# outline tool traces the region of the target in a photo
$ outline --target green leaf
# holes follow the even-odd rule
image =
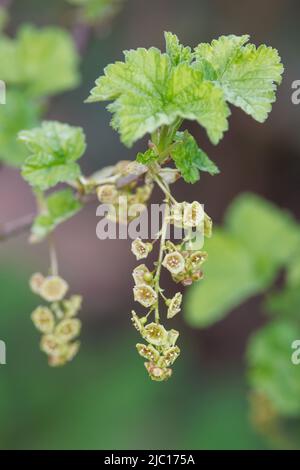
[[[290,317],[295,319],[299,319],[300,305],[300,284],[296,286],[289,286],[285,288],[280,292],[271,294],[267,299],[264,305],[267,311],[280,317]]]
[[[28,25],[21,27],[15,40],[8,39],[3,37],[0,42],[0,76],[6,83],[25,87],[28,92],[33,96],[46,96],[61,92],[75,87],[79,83],[78,66],[78,56],[70,35],[65,31],[59,28],[53,27],[49,27],[41,29]]]
[[[138,49],[125,52],[125,62],[117,62],[105,68],[105,75],[96,80],[96,85],[87,101],[94,102],[108,100],[115,100],[107,107],[113,114],[112,126],[120,132],[123,143],[129,146],[147,133],[151,133],[161,126],[173,124],[177,118],[195,120],[205,128],[211,141],[216,144],[222,137],[224,132],[228,127],[227,118],[229,114],[229,110],[224,100],[222,91],[211,83],[204,80],[202,73],[183,63],[173,68],[170,58],[167,54],[163,54],[156,48]]]
[[[45,213],[38,216],[35,220],[31,230],[35,241],[40,241],[52,231],[61,223],[67,220],[73,216],[82,208],[82,204],[75,197],[71,189],[67,189],[58,191],[50,195],[46,200],[46,205],[47,207]]]
[[[193,136],[186,132],[182,133],[177,133],[176,139],[177,143],[171,151],[171,155],[179,171],[181,172],[182,176],[187,183],[194,183],[199,180],[200,176],[199,170],[210,173],[212,175],[218,174],[220,169],[212,162],[204,151],[199,148]]]
[[[180,44],[178,37],[170,32],[165,32],[166,52],[169,56],[173,65],[175,66],[181,63],[190,63],[192,59],[192,53],[190,47],[185,47]]]
[[[244,194],[236,199],[227,212],[225,222],[228,231],[242,243],[248,250],[251,255],[257,259],[257,262],[266,262],[272,264],[276,269],[289,263],[298,247],[300,242],[300,229],[290,214],[278,208],[269,202],[253,194]]]
[[[300,339],[300,327],[292,322],[280,321],[274,321],[254,335],[250,341],[248,348],[247,356],[249,364],[249,371],[248,375],[251,386],[260,393],[266,395],[280,414],[287,416],[300,415],[300,367],[293,364],[291,358],[293,351],[292,344],[295,340]]]
[[[74,127],[54,121],[42,122],[41,127],[33,129],[29,131],[23,131],[19,133],[19,140],[24,142],[31,154],[25,161],[22,170],[22,175],[29,184],[42,190],[46,190],[60,182],[72,181],[80,176],[80,167],[75,163],[83,154],[86,147],[85,140],[85,136],[82,128]]]
[[[25,93],[17,90],[8,90],[6,94],[6,104],[0,106],[0,160],[4,162],[8,165],[20,167],[23,163],[28,154],[23,145],[19,142],[17,140],[18,133],[23,129],[29,129],[38,125],[39,120],[41,113],[41,109],[39,105],[27,97]]]
[[[158,160],[158,156],[153,149],[149,149],[144,153],[139,152],[137,155],[136,159],[138,163],[148,165]]]
[[[218,40],[214,40],[211,44],[201,44],[196,48],[195,53],[196,60],[195,67],[201,70],[206,74],[206,78],[212,79],[213,74],[216,82],[223,90],[226,100],[242,109],[259,122],[264,122],[271,110],[272,104],[275,100],[276,84],[280,84],[283,71],[281,60],[276,49],[262,45],[257,48],[252,44],[245,45],[249,38],[247,35],[239,36],[229,35],[231,36],[221,36]]]
[[[218,321],[234,308],[247,298],[259,292],[265,285],[266,280],[264,276],[260,277],[255,265],[255,262],[244,246],[229,235],[220,230],[215,230],[213,237],[206,242],[205,249],[208,254],[208,259],[205,265],[205,279],[194,285],[187,291],[185,311],[187,321],[193,326],[204,328],[209,326]]]

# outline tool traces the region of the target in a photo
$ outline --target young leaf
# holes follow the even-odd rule
[[[212,41],[212,45],[206,44],[201,44],[196,48],[195,53],[196,60],[195,67],[201,70],[205,73],[207,79],[212,79],[212,69],[215,74],[214,79],[224,92],[225,98],[231,103],[241,108],[259,122],[264,122],[271,110],[272,104],[275,100],[275,96],[276,84],[280,84],[283,71],[281,60],[276,49],[262,45],[257,48],[252,44],[243,45],[248,41],[249,36],[245,35],[240,37],[232,35],[228,36],[222,36],[217,40]]]
[[[177,118],[195,120],[205,128],[211,141],[216,144],[222,137],[224,132],[228,127],[227,118],[229,114],[229,110],[224,100],[222,91],[211,83],[204,81],[202,73],[183,63],[173,67],[170,58],[167,54],[163,54],[156,48],[138,49],[125,52],[125,62],[117,62],[105,68],[105,75],[96,80],[96,85],[87,101],[92,102],[111,100],[115,101],[107,107],[113,114],[112,126],[120,132],[123,143],[129,146],[147,133],[151,133],[163,125],[172,125]]]
[[[31,154],[25,161],[22,170],[22,175],[29,184],[42,190],[46,190],[60,182],[71,181],[80,176],[80,167],[75,163],[83,154],[86,147],[85,140],[85,136],[82,128],[74,127],[54,121],[42,122],[41,127],[33,129],[29,131],[23,131],[19,133],[19,140],[24,142]]]
[[[20,167],[23,163],[28,153],[22,144],[17,141],[17,134],[23,129],[29,129],[38,125],[41,112],[40,106],[26,96],[27,95],[23,92],[15,90],[8,90],[6,96],[6,104],[1,106],[0,107],[0,160],[4,162],[8,165]]]
[[[60,28],[50,27],[40,29],[27,25],[21,28],[15,40],[5,38],[1,38],[0,45],[0,78],[10,84],[19,85],[25,87],[30,94],[34,96],[44,96],[50,95],[70,89],[76,86],[79,82],[78,67],[78,56],[73,44],[73,42],[69,34]]]
[[[228,210],[226,216],[226,227],[231,234],[243,243],[250,253],[256,258],[258,263],[261,262],[271,263],[278,268],[288,264],[294,255],[300,244],[300,231],[299,227],[289,213],[279,209],[269,202],[253,194],[244,194],[235,200]]]
[[[253,388],[259,392],[267,396],[273,405],[280,414],[287,416],[295,416],[300,414],[300,402],[299,398],[300,388],[300,367],[293,364],[291,358],[293,351],[292,344],[295,340],[300,338],[300,327],[295,323],[284,321],[274,321],[256,334],[252,338],[249,345],[247,354],[249,365],[249,370],[248,374],[250,383]]]
[[[298,320],[300,308],[300,284],[296,286],[288,286],[284,288],[281,292],[271,294],[267,299],[265,303],[265,307],[267,311],[271,313],[279,316],[283,316],[286,318],[290,317]]]
[[[148,149],[145,153],[141,153],[141,152],[138,153],[136,158],[137,162],[146,165],[148,165],[158,160],[158,155],[152,149]]]
[[[40,241],[44,238],[57,227],[57,225],[67,220],[77,213],[82,208],[82,204],[75,197],[71,189],[67,189],[58,191],[50,195],[46,200],[46,204],[47,208],[46,212],[38,216],[35,220],[31,230],[34,237],[34,241]]]
[[[181,63],[190,63],[193,57],[190,47],[185,47],[180,44],[178,37],[170,32],[165,32],[166,52],[169,56],[173,65],[175,66]]]
[[[177,133],[176,139],[177,143],[171,151],[171,155],[176,165],[182,176],[187,183],[194,183],[200,179],[200,171],[208,172],[212,175],[219,173],[219,169],[209,158],[205,152],[198,147],[197,143],[192,135],[191,135],[186,131],[183,133]]]

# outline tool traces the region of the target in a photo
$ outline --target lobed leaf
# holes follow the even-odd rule
[[[24,142],[31,154],[26,160],[22,168],[22,175],[29,184],[42,190],[48,189],[60,182],[71,181],[80,176],[80,168],[76,162],[83,154],[86,148],[85,137],[82,128],[74,127],[54,121],[42,122],[41,127],[19,133],[19,140]]]
[[[191,135],[186,131],[183,133],[177,133],[176,139],[177,143],[171,151],[171,155],[177,168],[181,173],[182,176],[187,183],[194,183],[200,179],[200,171],[207,172],[214,175],[219,173],[219,169],[209,158],[205,152],[198,147],[197,143],[192,135]]]
[[[108,100],[115,100],[108,108],[113,115],[112,126],[120,132],[123,143],[130,146],[137,140],[146,134],[153,132],[162,125],[171,125],[178,118],[195,120],[205,128],[212,142],[217,143],[222,138],[224,131],[228,129],[227,118],[230,112],[224,100],[222,91],[204,79],[202,73],[183,63],[173,68],[170,57],[166,54],[162,54],[157,48],[151,48],[147,50],[142,48],[125,52],[125,62],[117,62],[105,68],[105,75],[96,80],[96,85],[87,101],[94,102]]]
[[[276,49],[262,45],[257,48],[252,44],[244,45],[249,39],[249,35],[239,36],[229,35],[231,36],[222,36],[217,40],[212,41],[211,45],[207,44],[200,44],[195,50],[195,56],[196,58],[195,67],[203,72],[207,79],[213,79],[224,92],[226,100],[242,109],[259,122],[264,122],[272,108],[272,104],[275,100],[276,85],[281,83],[281,76],[284,70],[278,53]]]

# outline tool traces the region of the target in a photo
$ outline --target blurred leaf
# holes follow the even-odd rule
[[[178,170],[180,171],[183,178],[187,183],[194,183],[198,181],[200,177],[200,171],[207,172],[211,175],[219,174],[219,168],[209,158],[203,150],[199,148],[197,143],[193,136],[187,131],[184,132],[178,132],[176,138],[176,144],[171,151],[171,155]]]
[[[70,189],[67,189],[58,191],[50,195],[46,200],[47,212],[40,215],[36,218],[32,227],[32,231],[35,241],[40,241],[52,231],[61,223],[67,220],[73,216],[82,208],[82,204],[76,199],[72,190]]]
[[[113,15],[117,13],[121,6],[124,0],[68,0],[71,4],[82,7],[82,14],[86,22],[103,21],[108,17]]]
[[[249,377],[250,383],[255,390],[267,396],[280,414],[287,416],[300,415],[300,367],[295,365],[291,361],[292,351],[292,342],[300,338],[300,326],[291,322],[283,321],[274,321],[254,335],[251,339],[248,348],[247,356],[249,364]]]
[[[228,209],[225,219],[225,225],[228,231],[242,243],[257,260],[264,260],[278,268],[288,263],[299,246],[300,240],[300,229],[290,214],[277,208],[276,206],[254,194],[247,193],[238,197]]]
[[[219,320],[246,299],[263,291],[269,287],[277,273],[279,268],[288,263],[299,244],[299,228],[290,216],[257,196],[250,194],[244,194],[236,199],[227,211],[225,229],[214,233],[212,239],[207,241],[205,246],[208,253],[208,260],[205,266],[205,279],[192,287],[188,292],[186,307],[186,315],[188,322],[194,326],[205,327]]]
[[[41,107],[26,96],[25,92],[9,90],[6,95],[6,104],[0,106],[0,160],[4,161],[6,164],[20,167],[28,155],[28,153],[22,144],[17,139],[18,133],[23,129],[30,129],[38,124],[41,112]]]
[[[300,252],[298,251],[289,261],[289,263],[287,269],[287,284],[290,286],[299,286],[300,289]]]
[[[296,286],[288,286],[278,293],[272,294],[268,297],[265,303],[265,307],[267,310],[269,312],[283,318],[292,317],[295,319],[299,318],[300,310],[300,284]]]
[[[78,66],[78,56],[70,35],[61,28],[51,27],[40,29],[30,25],[24,25],[19,31],[15,41],[4,37],[0,37],[0,78],[9,84],[18,85],[26,88],[29,93],[34,96],[46,96],[61,92],[75,87],[79,83]]]
[[[247,298],[259,292],[269,281],[269,276],[263,271],[261,274],[257,269],[255,262],[243,245],[229,235],[220,230],[215,230],[212,238],[206,242],[205,248],[208,253],[208,258],[205,268],[205,278],[188,290],[186,297],[186,305],[185,310],[187,321],[193,326],[204,328],[221,319],[227,313]]]
[[[22,170],[22,175],[29,184],[44,190],[56,185],[57,183],[75,180],[80,174],[80,167],[74,162],[82,156],[86,147],[85,136],[82,128],[71,126],[54,121],[44,121],[40,127],[27,131],[23,131],[19,133],[19,140],[24,142],[31,154],[25,161]]]

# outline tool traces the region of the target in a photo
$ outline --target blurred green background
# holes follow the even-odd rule
[[[79,356],[63,369],[48,369],[45,356],[38,349],[39,336],[31,325],[30,314],[36,304],[36,299],[28,290],[28,278],[35,270],[46,271],[48,262],[46,245],[28,246],[26,235],[0,244],[0,338],[7,344],[7,366],[0,366],[0,449],[266,449],[272,445],[254,431],[249,420],[248,389],[245,378],[244,361],[245,345],[250,335],[265,322],[257,296],[234,310],[230,316],[204,331],[189,327],[180,317],[173,324],[181,332],[180,345],[183,352],[175,367],[173,379],[163,384],[151,382],[143,369],[143,362],[136,352],[134,346],[138,338],[130,323],[129,314],[133,307],[131,272],[134,264],[129,241],[98,241],[95,232],[96,226],[95,205],[91,207],[58,229],[57,238],[62,275],[68,280],[73,292],[84,295],[82,346]],[[109,126],[110,117],[104,106],[89,106],[82,103],[106,64],[121,58],[123,49],[154,46],[163,47],[163,30],[169,30],[177,34],[184,44],[195,45],[223,34],[250,34],[252,42],[268,44],[279,49],[286,70],[276,104],[267,122],[262,126],[233,108],[230,123],[230,130],[217,148],[210,145],[203,131],[196,125],[190,124],[191,131],[223,171],[218,177],[202,176],[200,184],[188,188],[180,182],[176,190],[176,198],[204,201],[208,212],[217,223],[222,223],[224,213],[229,204],[242,192],[250,190],[287,209],[299,220],[300,133],[298,129],[300,108],[291,103],[291,82],[300,78],[298,45],[300,36],[297,18],[298,2],[279,0],[224,1],[220,0],[125,0],[119,13],[100,24],[90,36],[82,58],[82,84],[78,89],[55,97],[52,101],[47,117],[83,126],[88,137],[88,150],[82,169],[87,173],[122,159],[134,159],[136,150],[144,148],[142,142],[130,151],[120,144],[118,136]],[[11,22],[8,31],[13,35],[21,23],[28,22],[42,26],[50,24],[68,27],[71,8],[64,0],[16,0],[11,3]],[[1,221],[10,220],[34,210],[34,202],[30,191],[15,169],[2,168],[0,172],[0,207]]]

